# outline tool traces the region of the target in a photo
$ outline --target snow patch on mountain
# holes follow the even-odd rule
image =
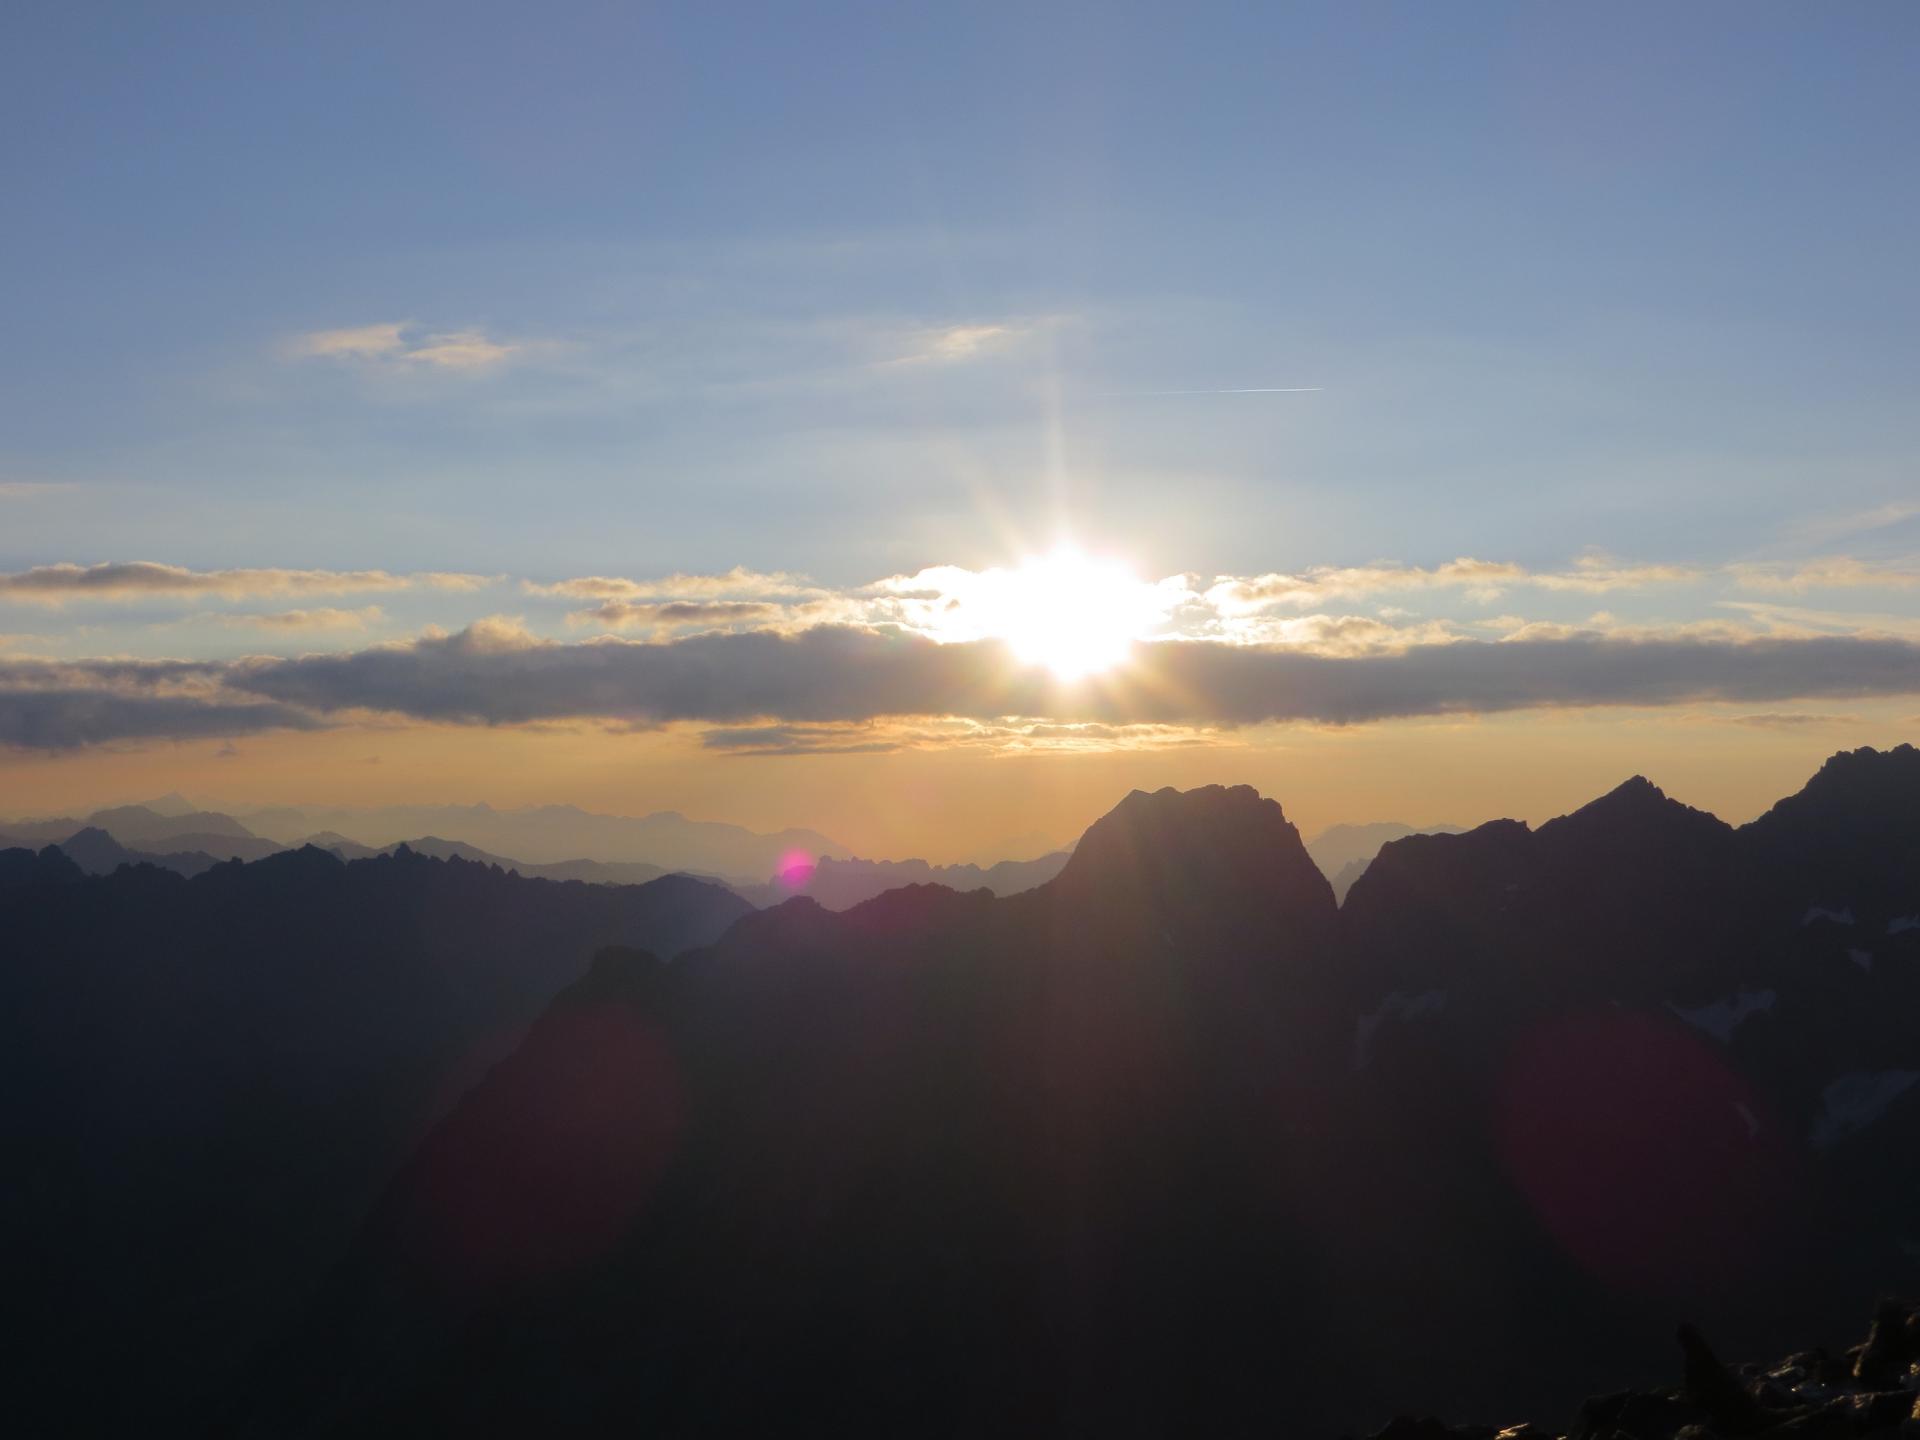
[[[1920,1078],[1920,1071],[1889,1070],[1877,1072],[1852,1071],[1834,1080],[1823,1090],[1824,1112],[1816,1121],[1810,1139],[1815,1147],[1825,1147],[1868,1127],[1882,1115],[1890,1105]]]
[[[1823,920],[1830,923],[1850,926],[1856,923],[1850,906],[1837,910],[1815,905],[1809,908],[1801,921],[1802,927],[1813,924],[1816,920]]]
[[[1407,1021],[1444,1012],[1448,993],[1443,989],[1431,989],[1420,993],[1396,991],[1388,995],[1376,1010],[1357,1019],[1353,1060],[1353,1070],[1359,1071],[1365,1068],[1369,1060],[1373,1035],[1387,1019]]]
[[[1743,988],[1735,994],[1696,1008],[1684,1008],[1669,1002],[1668,1007],[1679,1019],[1712,1036],[1723,1044],[1730,1043],[1734,1031],[1751,1015],[1771,1010],[1778,999],[1776,992],[1770,989],[1751,991]]]

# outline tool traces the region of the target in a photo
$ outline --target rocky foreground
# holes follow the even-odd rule
[[[1911,1440],[1920,1437],[1920,1308],[1890,1300],[1881,1305],[1866,1339],[1836,1356],[1823,1348],[1798,1352],[1770,1366],[1751,1363],[1730,1367],[1721,1362],[1703,1337],[1689,1325],[1679,1327],[1684,1372],[1679,1386],[1612,1394],[1587,1400],[1570,1431],[1548,1430],[1529,1423],[1503,1427],[1450,1425],[1433,1418],[1397,1417],[1370,1440],[1727,1440],[1758,1435],[1809,1440]]]

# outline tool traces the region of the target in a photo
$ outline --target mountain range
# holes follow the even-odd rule
[[[7,1130],[31,1180],[10,1232],[37,1240],[7,1305],[30,1327],[28,1413],[283,1436],[398,1427],[440,1432],[1332,1433],[1408,1413],[1572,1415],[1585,1394],[1656,1381],[1670,1368],[1661,1336],[1688,1317],[1743,1355],[1844,1332],[1873,1296],[1920,1280],[1920,750],[1837,754],[1795,795],[1736,829],[1636,779],[1537,830],[1514,820],[1387,841],[1341,905],[1280,806],[1244,787],[1132,794],[1089,830],[1051,880],[1011,895],[910,884],[837,912],[804,896],[762,910],[682,876],[635,888],[557,884],[407,852],[349,863],[311,849],[185,879],[144,868],[88,879],[55,851],[0,853],[0,932],[23,938],[5,972]],[[91,1381],[104,1354],[130,1384],[106,1393]]]
[[[52,846],[0,852],[0,1123],[8,1158],[4,1203],[12,1258],[0,1297],[13,1374],[33,1379],[8,1400],[15,1433],[94,1433],[116,1424],[204,1431],[204,1418],[261,1333],[291,1323],[397,1166],[466,1087],[503,1055],[598,946],[625,943],[670,953],[714,939],[750,908],[725,888],[676,875],[631,887],[530,880],[487,866],[402,852],[349,864],[310,846],[244,865],[218,864],[193,879],[143,865],[92,877]]]
[[[1030,890],[1054,878],[1068,862],[1071,851],[1058,851],[1025,861],[1004,861],[985,867],[969,864],[937,866],[922,860],[884,861],[826,856],[813,865],[776,877],[760,890],[735,887],[758,904],[770,904],[798,896],[812,899],[827,910],[845,910],[899,887],[932,884],[963,892],[984,888],[1002,897]]]
[[[474,847],[537,865],[562,863],[586,857],[609,863],[645,863],[665,870],[715,875],[757,883],[776,873],[785,859],[793,855],[846,857],[849,851],[824,835],[801,828],[763,834],[730,824],[692,820],[671,811],[636,817],[602,814],[564,805],[499,810],[484,803],[474,805],[396,806],[372,808],[284,807],[244,812],[241,817],[254,832],[291,844],[322,831],[332,831],[377,849],[421,836],[447,836]]]
[[[1333,886],[1336,902],[1343,904],[1353,884],[1365,871],[1383,846],[1392,841],[1416,834],[1457,834],[1462,827],[1446,824],[1418,827],[1399,822],[1372,822],[1359,824],[1337,824],[1320,832],[1306,843],[1307,852]]]

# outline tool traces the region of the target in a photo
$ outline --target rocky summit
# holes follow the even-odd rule
[[[1796,1440],[1912,1440],[1920,1435],[1920,1308],[1892,1299],[1880,1305],[1864,1340],[1836,1352],[1821,1347],[1792,1353],[1773,1363],[1724,1364],[1702,1334],[1689,1324],[1679,1326],[1679,1380],[1672,1385],[1600,1395],[1585,1402],[1570,1427],[1454,1425],[1429,1417],[1397,1416],[1369,1440],[1735,1440],[1756,1435]]]

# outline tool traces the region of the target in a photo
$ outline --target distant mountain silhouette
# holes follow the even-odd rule
[[[908,886],[837,914],[801,898],[741,920],[716,944],[668,964],[610,951],[413,1155],[309,1315],[261,1367],[241,1404],[245,1430],[333,1434],[397,1415],[418,1430],[519,1434],[563,1415],[575,1431],[693,1434],[832,1427],[848,1433],[1324,1433],[1405,1411],[1563,1413],[1617,1376],[1661,1373],[1672,1316],[1690,1313],[1743,1354],[1838,1325],[1879,1289],[1913,1283],[1920,1098],[1920,753],[1839,756],[1795,799],[1737,831],[1637,780],[1537,831],[1513,821],[1389,842],[1341,909],[1280,808],[1244,789],[1134,794],[1090,830],[1054,881],[1011,898]]]
[[[984,888],[1002,897],[1031,889],[1055,877],[1069,860],[1071,851],[1060,851],[1025,861],[1005,861],[984,867],[970,864],[935,866],[920,860],[891,861],[821,858],[797,884],[776,877],[764,890],[765,901],[773,903],[796,896],[811,898],[828,910],[842,911],[893,889],[916,884],[937,884],[961,892]]]
[[[1461,827],[1447,824],[1419,827],[1397,822],[1373,822],[1361,824],[1336,824],[1307,841],[1307,851],[1332,884],[1337,902],[1343,903],[1353,883],[1366,869],[1383,845],[1391,841],[1417,834],[1458,834]]]
[[[291,843],[325,830],[377,849],[422,836],[449,836],[473,847],[535,865],[565,864],[584,858],[606,863],[654,865],[666,872],[710,874],[757,883],[775,872],[788,855],[846,857],[847,849],[813,831],[793,829],[763,835],[732,824],[691,820],[670,811],[639,817],[600,814],[565,805],[503,810],[482,804],[467,806],[400,806],[365,809],[337,807],[280,807],[248,813],[247,820],[258,833]]]
[[[311,847],[247,864],[218,864],[192,880],[144,865],[93,878],[53,848],[0,852],[0,1126],[9,1154],[4,1201],[13,1250],[0,1300],[13,1374],[28,1378],[8,1398],[9,1429],[36,1434],[161,1424],[204,1433],[209,1408],[260,1334],[291,1322],[395,1167],[460,1092],[514,1046],[525,1026],[607,944],[640,945],[666,956],[714,939],[750,907],[721,887],[678,876],[631,888],[523,879],[485,866],[406,853],[348,864]]]
[[[89,875],[109,874],[124,864],[150,864],[186,876],[198,875],[221,861],[203,851],[174,852],[154,854],[129,849],[104,830],[90,826],[75,833],[59,843],[60,850],[74,860]]]
[[[201,808],[177,792],[170,792],[158,798],[139,802],[139,807],[165,817],[178,818],[193,814]]]
[[[225,814],[181,808],[186,802],[175,796],[165,797],[171,813],[164,813],[136,804],[99,810],[80,820],[65,818],[0,822],[0,840],[17,847],[34,848],[50,843],[61,844],[85,830],[102,831],[119,844],[145,855],[206,854],[217,860],[257,860],[285,848],[276,842],[256,835],[239,821]]]
[[[590,860],[576,860],[540,865],[496,855],[461,841],[426,835],[380,848],[363,845],[333,832],[317,832],[304,842],[348,860],[372,858],[397,851],[403,845],[412,852],[440,859],[455,859],[494,866],[526,877],[621,885],[642,884],[670,873],[658,866],[635,863],[613,863]]]

